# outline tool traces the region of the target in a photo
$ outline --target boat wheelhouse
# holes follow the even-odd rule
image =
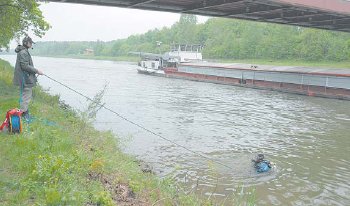
[[[198,44],[191,45],[183,44],[175,44],[171,46],[171,50],[166,54],[170,57],[175,58],[181,63],[185,62],[202,61],[202,52],[203,46]]]

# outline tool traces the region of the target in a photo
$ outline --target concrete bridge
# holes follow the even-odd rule
[[[59,2],[74,3],[94,5],[110,6],[158,11],[163,11],[179,13],[184,13],[207,16],[243,19],[263,22],[267,22],[292,25],[339,31],[350,32],[350,0],[47,0],[53,2]]]

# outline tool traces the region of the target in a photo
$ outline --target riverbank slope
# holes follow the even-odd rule
[[[60,101],[58,96],[50,96],[39,88],[35,88],[34,99],[30,107],[30,112],[34,116],[32,124],[24,123],[24,132],[19,135],[10,135],[6,133],[0,133],[0,205],[131,205],[202,205],[208,203],[197,200],[193,195],[188,196],[179,192],[169,179],[160,180],[154,174],[141,172],[138,161],[132,157],[123,153],[120,149],[118,139],[112,133],[96,131],[87,119],[81,119],[79,114]],[[0,60],[0,117],[4,119],[7,110],[18,106],[18,89],[12,86],[12,80],[13,68],[7,62]]]

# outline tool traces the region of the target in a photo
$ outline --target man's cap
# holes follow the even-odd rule
[[[24,39],[22,40],[22,44],[24,45],[29,42],[35,44],[35,42],[28,36],[24,37]]]

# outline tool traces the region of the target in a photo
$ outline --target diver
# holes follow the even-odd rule
[[[264,155],[262,154],[258,154],[255,159],[252,159],[252,162],[254,162],[254,167],[258,173],[262,173],[267,172],[272,168],[272,165],[270,161],[264,159]]]

